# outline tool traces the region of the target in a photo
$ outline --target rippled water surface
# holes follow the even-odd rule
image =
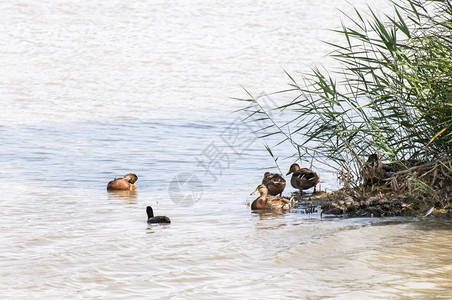
[[[282,69],[294,72],[307,69],[311,64],[330,61],[323,56],[330,50],[319,41],[338,37],[324,29],[340,25],[340,10],[351,11],[346,1],[276,1],[257,3],[250,1],[14,1],[0,3],[0,102],[0,203],[0,295],[2,299],[64,299],[68,298],[185,299],[241,299],[326,298],[349,299],[448,299],[452,298],[452,223],[444,220],[405,218],[371,219],[321,219],[319,212],[308,214],[296,209],[284,215],[252,213],[247,203],[255,198],[249,195],[260,181],[263,173],[275,164],[249,126],[237,121],[243,114],[231,112],[242,105],[228,97],[245,97],[241,84],[255,94],[282,89],[287,81]],[[138,173],[136,193],[107,193],[107,181],[128,172]],[[145,208],[152,204],[156,214],[166,214],[173,224],[150,226],[146,223]],[[322,176],[322,189],[332,190],[338,187],[335,174],[323,166],[313,166]],[[279,163],[284,173],[293,160],[290,149],[278,148]],[[195,175],[198,183],[192,193],[182,174]],[[382,0],[373,4],[383,10],[387,8]],[[364,1],[354,1],[355,6],[364,7]]]

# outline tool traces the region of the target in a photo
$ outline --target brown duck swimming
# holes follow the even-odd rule
[[[285,175],[288,175],[292,173],[291,181],[291,185],[295,188],[300,190],[300,191],[314,187],[314,193],[316,190],[316,186],[320,179],[317,173],[312,170],[308,168],[302,168],[297,164],[295,163],[291,165],[291,166],[288,173]]]
[[[260,193],[260,195],[257,199],[252,202],[251,207],[252,210],[286,210],[290,209],[290,200],[282,197],[276,196],[269,196],[267,187],[263,183],[256,188],[256,189],[251,195],[255,194]]]
[[[138,179],[137,175],[132,173],[128,173],[122,178],[116,178],[108,183],[107,188],[107,190],[127,190],[131,191],[136,189],[136,185],[135,183]]]
[[[286,181],[283,177],[282,175],[274,173],[266,172],[263,179],[262,180],[262,184],[263,184],[267,187],[269,195],[270,195],[274,196],[279,194],[281,197],[286,185]]]

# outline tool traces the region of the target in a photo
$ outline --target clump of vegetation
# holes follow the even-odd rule
[[[381,16],[371,8],[366,15],[356,10],[354,16],[346,16],[349,25],[343,24],[341,29],[335,31],[344,36],[344,44],[330,44],[333,49],[331,54],[341,65],[340,71],[327,71],[317,67],[297,80],[289,74],[290,88],[274,94],[284,93],[293,95],[290,101],[276,109],[282,111],[293,111],[297,114],[280,124],[259,103],[259,99],[252,96],[245,100],[248,104],[243,110],[248,111],[247,121],[266,121],[265,125],[259,129],[263,136],[280,135],[280,144],[288,143],[294,147],[294,154],[303,159],[303,153],[318,153],[317,158],[331,163],[341,176],[347,189],[365,186],[369,181],[369,164],[367,157],[377,155],[377,163],[370,168],[379,179],[372,183],[384,184],[391,188],[391,192],[402,192],[431,199],[436,206],[447,207],[451,201],[452,187],[452,6],[449,1],[431,0],[419,0],[397,1],[392,2],[394,14]]]

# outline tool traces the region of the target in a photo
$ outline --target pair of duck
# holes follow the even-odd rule
[[[260,209],[271,210],[286,210],[290,208],[290,200],[281,196],[286,184],[286,182],[282,175],[266,172],[262,181],[262,184],[258,186],[252,194],[260,193],[260,197],[253,201],[250,209],[256,210]],[[309,168],[301,168],[297,163],[291,165],[289,171],[286,175],[292,174],[291,181],[291,186],[301,191],[314,187],[314,193],[317,187],[316,186],[320,180],[318,174]]]
[[[136,181],[138,180],[138,176],[132,173],[128,173],[122,177],[116,178],[108,183],[107,190],[112,191],[131,191],[136,190]],[[170,219],[166,216],[154,216],[153,210],[151,206],[147,206],[146,210],[147,216],[147,223],[151,224],[158,223],[162,223],[167,224],[171,223]]]

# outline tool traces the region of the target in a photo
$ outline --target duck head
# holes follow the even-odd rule
[[[300,166],[297,164],[295,163],[291,165],[289,170],[287,174],[285,175],[288,175],[297,171],[300,170]]]
[[[133,184],[138,180],[138,176],[137,175],[132,173],[129,173],[125,175],[124,178],[124,179],[128,180],[131,184]]]
[[[266,196],[268,194],[268,190],[266,186],[263,184],[261,184],[257,186],[256,190],[251,193],[251,195],[258,194],[258,193],[262,196]]]

